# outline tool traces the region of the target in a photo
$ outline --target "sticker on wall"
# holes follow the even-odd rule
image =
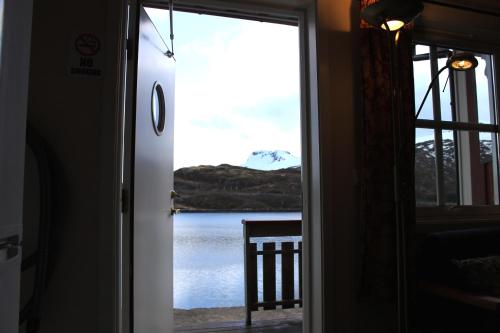
[[[101,46],[102,46],[100,38],[94,34],[90,33],[82,33],[78,34],[75,34],[71,40],[70,45],[70,59],[69,74],[73,76],[79,76],[100,78],[102,75],[102,53]]]

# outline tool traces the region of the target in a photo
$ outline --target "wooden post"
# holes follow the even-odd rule
[[[282,302],[283,300],[282,308],[285,309],[295,307],[293,302],[294,298],[294,242],[283,242],[281,245],[282,252],[281,256],[282,266],[281,270],[282,276],[281,280],[282,286]]]
[[[299,297],[300,303],[299,301],[299,306],[302,307],[302,298],[303,300],[302,293],[302,270],[302,242],[300,242],[298,243],[299,251],[299,255],[298,253],[299,258],[298,259],[299,271],[298,275],[299,283]]]
[[[276,253],[274,252],[276,249],[276,245],[273,241],[269,243],[263,243],[263,252],[264,250],[263,259],[263,290],[264,310],[276,309]]]
[[[245,281],[245,296],[246,318],[246,325],[251,325],[251,312],[258,310],[257,304],[258,300],[257,287],[257,245],[254,243],[250,243],[250,237],[247,231],[247,227],[243,220],[244,228],[244,237],[245,241],[244,248]]]

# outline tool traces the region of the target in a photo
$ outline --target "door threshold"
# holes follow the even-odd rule
[[[175,327],[175,333],[205,333],[226,332],[257,333],[297,333],[302,332],[302,319],[280,319],[278,320],[262,320],[253,322],[251,326],[246,326],[244,321],[236,321],[213,323],[207,323],[191,326]]]

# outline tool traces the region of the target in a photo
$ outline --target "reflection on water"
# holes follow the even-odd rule
[[[288,212],[284,213],[186,213],[174,216],[174,308],[188,308],[244,306],[244,283],[243,232],[242,219],[253,220],[271,219],[276,220],[301,219],[301,212]],[[294,241],[296,249],[300,237],[273,238],[257,239],[258,249],[262,249],[262,241]],[[277,296],[279,300],[281,292],[280,281],[281,259],[278,255],[276,260],[277,270]],[[262,271],[260,267],[258,275],[259,283],[259,299],[262,299]],[[295,273],[298,277],[298,255],[295,255]],[[298,285],[296,281],[295,291],[297,296]],[[259,267],[261,266],[261,258],[259,258]]]

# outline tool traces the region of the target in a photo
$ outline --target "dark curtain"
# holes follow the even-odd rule
[[[396,305],[397,293],[397,253],[394,193],[394,143],[392,130],[390,45],[387,32],[361,21],[360,26],[360,45],[362,76],[362,132],[363,136],[362,171],[362,205],[361,209],[362,223],[362,272],[359,296],[362,301],[375,305],[379,303]],[[405,228],[407,263],[406,267],[408,279],[413,277],[414,255],[413,249],[415,220],[414,171],[414,99],[411,27],[406,27],[400,31],[395,56],[397,67],[393,78],[400,94],[396,98],[396,125],[399,129],[400,153],[399,163],[401,172],[400,183],[402,218]],[[361,9],[376,1],[361,0]],[[412,287],[411,283],[409,292],[411,304]]]

